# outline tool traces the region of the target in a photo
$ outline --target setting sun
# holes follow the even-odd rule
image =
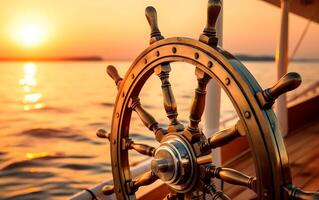
[[[21,45],[25,46],[26,47],[34,47],[40,45],[43,41],[45,34],[45,32],[44,27],[38,24],[25,24],[20,26],[15,30],[14,37],[14,39]]]

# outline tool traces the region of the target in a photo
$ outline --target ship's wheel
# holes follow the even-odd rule
[[[111,157],[114,186],[107,186],[102,190],[106,196],[115,192],[118,200],[136,199],[135,192],[142,186],[148,185],[159,179],[165,183],[171,191],[166,199],[204,199],[208,194],[214,199],[230,199],[222,191],[218,191],[212,182],[213,179],[220,179],[228,183],[247,187],[254,191],[258,200],[266,199],[270,200],[293,199],[319,199],[319,195],[314,193],[306,193],[292,185],[291,175],[287,155],[276,117],[271,107],[278,96],[299,86],[301,79],[297,73],[288,73],[274,87],[262,90],[258,83],[243,64],[226,51],[217,46],[217,41],[215,25],[221,6],[220,0],[209,0],[207,24],[199,40],[179,37],[164,39],[158,28],[156,12],[153,7],[146,7],[146,16],[151,28],[151,45],[137,57],[122,80],[113,66],[107,67],[107,72],[114,80],[118,88],[118,94],[114,109],[111,133],[109,134],[102,130],[98,131],[97,136],[109,139],[111,146]],[[205,105],[212,102],[205,102],[206,87],[209,81],[216,81],[225,91],[237,112],[239,119],[234,126],[214,134],[211,138],[206,138],[199,126]],[[195,74],[197,78],[197,86],[190,110],[189,123],[185,126],[178,121],[177,107],[169,80],[170,67],[171,62],[185,62],[196,66]],[[233,169],[215,166],[211,158],[211,149],[223,146],[238,137],[246,137],[254,160],[256,176],[251,177]],[[144,84],[152,74],[156,74],[161,80],[165,111],[170,122],[167,129],[160,128],[155,118],[144,109],[140,102],[139,94]],[[132,112],[136,112],[146,127],[153,132],[156,139],[160,144],[158,148],[136,143],[130,139],[129,129]],[[132,180],[128,155],[129,150],[134,150],[144,155],[152,157],[151,170],[136,179]]]

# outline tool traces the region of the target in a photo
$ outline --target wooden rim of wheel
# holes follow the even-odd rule
[[[246,134],[254,160],[257,179],[257,191],[258,199],[281,199],[283,194],[282,190],[282,186],[291,184],[291,178],[288,158],[282,137],[278,127],[278,123],[272,110],[261,106],[257,96],[262,90],[255,79],[248,71],[242,63],[236,59],[229,53],[218,47],[212,47],[196,40],[187,38],[176,37],[161,40],[153,44],[140,54],[134,62],[126,74],[120,86],[114,109],[111,132],[111,147],[112,167],[115,191],[118,199],[135,199],[135,194],[127,189],[132,178],[130,172],[128,153],[127,149],[123,148],[123,140],[129,139],[129,129],[132,110],[129,103],[138,96],[143,86],[149,77],[154,73],[154,69],[163,63],[182,62],[190,63],[216,81],[224,90],[232,102],[240,119],[243,123]]]

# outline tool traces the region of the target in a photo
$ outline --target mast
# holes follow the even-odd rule
[[[289,26],[289,0],[281,0],[281,17],[280,36],[278,46],[276,52],[276,75],[277,81],[283,76],[287,73],[288,63],[288,48]],[[288,124],[287,105],[287,101],[286,94],[284,94],[277,99],[275,108],[278,120],[280,124],[283,136],[286,136],[288,132]]]

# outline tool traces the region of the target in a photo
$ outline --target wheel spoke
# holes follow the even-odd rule
[[[130,139],[125,140],[124,138],[123,140],[123,147],[126,149],[132,149],[136,151],[141,154],[153,157],[156,149],[154,147],[144,144],[136,143]]]
[[[230,200],[230,198],[222,191],[218,191],[216,188],[216,187],[212,181],[210,184],[204,184],[204,192],[210,194],[212,196],[211,199],[218,200]]]
[[[162,36],[158,26],[157,19],[157,13],[155,8],[151,6],[148,6],[145,11],[145,15],[150,26],[151,30],[151,37],[150,44],[151,44],[159,40],[161,40],[165,38]]]
[[[218,1],[214,0],[210,0],[208,1],[207,14],[207,23],[205,28],[203,32],[200,36],[199,41],[200,41],[207,44],[211,46],[217,46],[218,42],[218,39],[216,35],[216,25],[217,19],[219,15],[222,5],[221,1],[219,0]]]
[[[283,76],[273,87],[265,89],[264,91],[260,92],[257,93],[257,97],[262,108],[271,108],[277,98],[281,95],[292,90],[296,89],[301,83],[301,78],[299,74],[294,72],[290,72]]]
[[[114,81],[117,86],[118,90],[119,89],[121,84],[123,80],[120,76],[117,70],[113,65],[109,65],[107,68],[107,73]]]
[[[128,183],[130,184],[128,185],[131,193],[137,192],[136,191],[140,188],[138,187],[149,185],[155,182],[158,178],[152,171],[149,171],[140,176],[136,179]]]
[[[96,133],[96,136],[100,138],[109,140],[110,142],[111,133],[106,133],[108,132],[103,129],[98,129]]]
[[[318,200],[319,198],[319,192],[310,192],[304,191],[301,189],[291,184],[289,185],[284,187],[284,190],[290,198],[291,199],[311,200]]]
[[[162,86],[161,84],[162,89],[164,105],[165,110],[170,121],[170,123],[168,131],[171,132],[176,131],[180,131],[184,130],[184,126],[177,120],[178,113],[177,111],[177,107],[176,103],[169,79],[169,74],[171,70],[170,64],[169,63],[165,63],[155,68],[155,72],[159,77],[162,83]]]
[[[150,130],[154,132],[158,141],[161,141],[162,137],[166,134],[166,131],[159,127],[158,124],[158,123],[153,116],[149,113],[141,106],[140,100],[138,97],[135,97],[131,98],[131,103],[130,101],[129,107],[136,112],[145,126]]]
[[[212,176],[220,179],[226,182],[231,184],[243,186],[248,187],[248,188],[254,190],[252,191],[256,191],[256,181],[257,179],[255,177],[251,177],[242,173],[238,171],[233,169],[227,168],[217,167],[219,168],[211,168],[211,170],[210,171]]]
[[[102,188],[102,193],[105,195],[112,195],[114,192],[114,186],[112,185],[107,185]]]
[[[197,77],[198,85],[195,91],[195,95],[192,104],[190,114],[190,123],[187,129],[189,133],[190,134],[185,136],[192,140],[197,138],[200,134],[200,132],[198,128],[199,123],[201,120],[202,115],[204,111],[205,105],[206,87],[208,83],[211,78],[204,72],[202,71],[198,68],[197,67],[195,73]]]
[[[203,145],[202,148],[204,151],[207,150],[216,148],[224,145],[227,144],[237,138],[245,135],[245,131],[241,121],[239,121],[241,120],[237,121],[236,125],[232,127],[215,133],[209,139],[208,137],[208,142]]]

